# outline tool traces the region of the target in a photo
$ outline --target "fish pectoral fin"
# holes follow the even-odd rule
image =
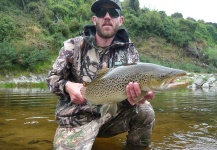
[[[103,116],[108,112],[110,105],[111,104],[103,104],[100,110],[101,116]]]
[[[103,116],[107,113],[109,113],[113,116],[115,116],[117,113],[117,103],[111,103],[109,104],[103,104],[101,108],[101,116]]]
[[[135,97],[134,103],[136,104],[137,103],[144,98],[144,96],[149,92],[145,91],[141,91],[141,93],[136,99]]]
[[[85,97],[85,95],[87,87],[82,87],[80,90],[82,96]]]
[[[113,116],[115,116],[117,113],[117,103],[111,103],[109,109],[108,108],[108,113],[109,113]]]

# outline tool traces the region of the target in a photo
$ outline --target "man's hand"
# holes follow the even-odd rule
[[[69,81],[65,84],[65,88],[66,92],[68,92],[70,96],[72,102],[78,104],[83,104],[85,101],[86,103],[86,101],[82,95],[80,91],[80,90],[83,86],[83,84],[79,83],[74,83]]]
[[[136,104],[134,103],[134,99],[138,97],[139,95],[140,97],[141,91],[139,84],[136,82],[130,82],[126,87],[126,91],[129,103],[132,105]],[[144,96],[143,99],[140,100],[137,104],[137,105],[145,103],[145,101],[150,99],[154,99],[154,95],[153,91],[148,91],[147,95]]]

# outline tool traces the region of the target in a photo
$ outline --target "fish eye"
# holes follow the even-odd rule
[[[161,75],[161,78],[166,78],[166,75]]]

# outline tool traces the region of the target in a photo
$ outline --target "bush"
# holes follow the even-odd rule
[[[4,43],[0,43],[0,70],[4,71],[5,70],[9,70],[15,68],[15,66],[14,65],[17,59],[17,53],[15,49],[12,45],[11,43],[7,42],[2,42]]]
[[[45,61],[49,58],[49,56],[46,50],[38,50],[37,48],[29,46],[23,46],[19,51],[18,56],[19,60],[18,63],[21,67],[28,70],[28,69],[32,69],[39,63],[41,63]]]
[[[53,11],[55,15],[62,18],[66,15],[70,13],[70,10],[67,8],[61,5],[57,4],[53,6],[52,6],[51,10]]]
[[[39,11],[40,7],[39,7],[38,3],[34,2],[30,2],[29,4],[28,2],[27,9],[30,13],[36,14],[35,15],[39,13]]]
[[[71,20],[69,24],[69,28],[72,33],[76,31],[79,31],[80,27],[82,26],[76,18],[75,18]]]
[[[203,60],[206,64],[210,65],[213,64],[213,66],[217,67],[217,57],[216,59],[217,53],[217,49],[210,47],[205,49],[204,48],[203,56]]]
[[[9,17],[5,17],[1,18],[0,23],[0,42],[1,42],[6,39],[10,39],[11,36],[13,36],[15,26],[13,25],[15,24],[13,20],[8,16]]]

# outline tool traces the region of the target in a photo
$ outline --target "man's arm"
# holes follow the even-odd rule
[[[68,81],[69,80],[67,76],[70,72],[68,71],[72,71],[68,68],[72,66],[68,66],[67,58],[69,58],[73,59],[74,51],[74,47],[75,47],[72,40],[74,39],[71,39],[64,42],[64,46],[61,48],[58,56],[54,64],[53,65],[52,69],[48,74],[48,75],[46,79],[47,84],[51,92],[52,91],[54,93],[58,95],[66,95],[68,94],[65,89],[65,85]]]
[[[64,95],[66,94],[64,88],[65,85],[67,81],[65,79],[64,81],[63,75],[63,71],[66,65],[66,59],[65,50],[63,46],[60,51],[58,56],[54,64],[53,63],[53,67],[51,71],[50,70],[46,79],[46,82],[51,92],[52,92],[58,95]]]
[[[63,76],[68,76],[65,74],[69,74],[69,69],[67,70],[68,67],[72,67],[70,66],[67,67],[67,58],[71,58],[76,57],[73,55],[74,53],[75,48],[74,50],[75,45],[71,43],[76,43],[70,41],[74,39],[72,39],[67,41],[64,42],[64,46],[62,47],[56,60],[51,71],[50,71],[46,80],[47,84],[49,87],[50,91],[58,95],[69,95],[73,103],[80,104],[84,103],[86,101],[81,94],[80,90],[83,86],[83,84],[79,83],[74,83],[77,81],[68,81],[70,80],[66,77]],[[76,51],[78,51],[77,48]]]
[[[75,83],[68,81],[65,85],[65,89],[66,91],[70,96],[72,102],[77,104],[81,104],[85,102],[86,102],[86,101],[82,95],[80,91],[83,86],[83,84],[79,83]]]

